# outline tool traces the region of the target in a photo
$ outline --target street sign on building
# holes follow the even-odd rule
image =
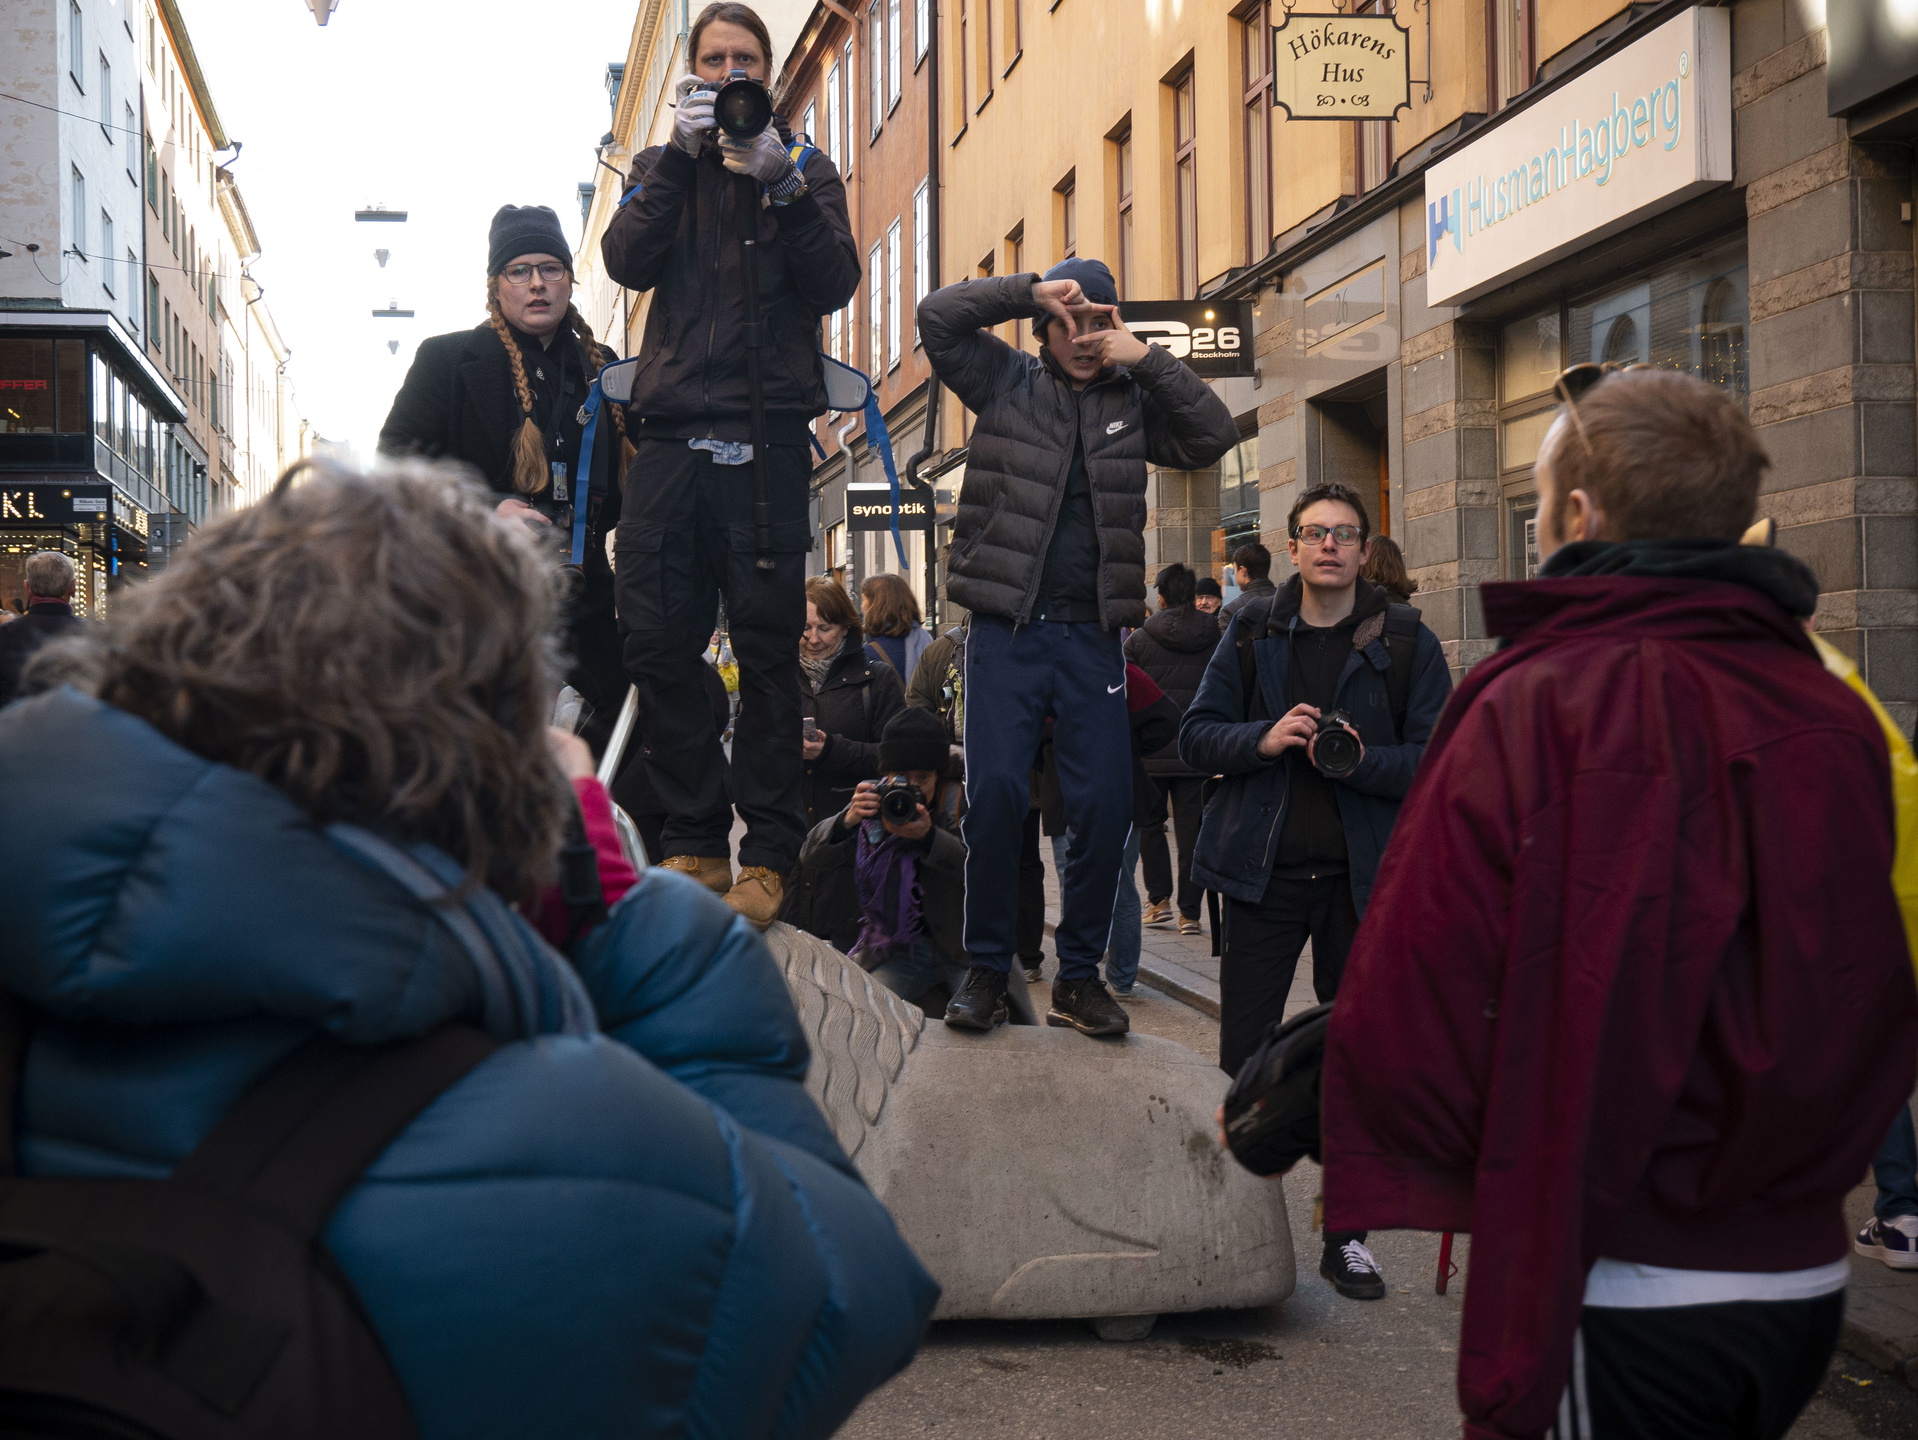
[[[1253,304],[1249,301],[1193,301],[1127,301],[1120,304],[1120,315],[1127,328],[1142,341],[1159,344],[1188,365],[1200,378],[1213,379],[1253,375]]]
[[[845,486],[847,523],[850,532],[890,531],[893,512],[889,483],[855,482]],[[932,530],[936,524],[934,491],[928,486],[914,487],[901,483],[898,518],[900,529]]]
[[[1393,119],[1397,111],[1410,105],[1409,34],[1392,15],[1360,15],[1290,11],[1284,24],[1274,28],[1274,98],[1292,120]]]
[[[1723,8],[1697,7],[1686,11],[1540,100],[1493,124],[1481,137],[1438,159],[1425,172],[1428,304],[1452,306],[1472,299],[1732,179],[1731,17]]]

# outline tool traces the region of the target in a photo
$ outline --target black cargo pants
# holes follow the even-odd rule
[[[615,579],[624,668],[637,690],[640,741],[649,779],[666,812],[662,855],[728,856],[733,805],[747,826],[737,861],[786,875],[795,865],[806,828],[801,782],[799,641],[805,622],[804,572],[811,541],[807,512],[811,461],[804,445],[768,445],[766,459],[774,517],[770,573],[758,570],[752,519],[752,466],[719,464],[681,439],[642,439],[629,469],[615,545]],[[723,594],[733,655],[739,666],[740,707],[735,722],[730,779],[700,672]]]

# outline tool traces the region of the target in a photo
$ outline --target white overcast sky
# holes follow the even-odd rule
[[[576,186],[596,172],[591,148],[610,126],[604,67],[624,58],[638,0],[547,0],[531,5],[500,0],[342,0],[325,28],[317,26],[304,0],[178,0],[228,136],[245,142],[233,169],[259,234],[262,256],[250,267],[293,355],[290,367],[302,411],[325,438],[352,443],[362,460],[372,457],[377,433],[419,340],[483,320],[486,235],[491,216],[502,203],[551,205],[575,248],[581,230]],[[354,210],[375,202],[410,214],[405,225],[355,223]],[[369,312],[394,301],[417,312],[414,320],[375,320]],[[393,252],[384,271],[373,258],[376,247]]]

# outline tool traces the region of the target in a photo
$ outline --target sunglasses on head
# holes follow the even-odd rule
[[[1656,368],[1643,362],[1588,362],[1573,365],[1561,371],[1554,381],[1553,390],[1565,406],[1588,456],[1596,458],[1578,410],[1578,402],[1600,383],[1615,374],[1636,370],[1648,370]]]

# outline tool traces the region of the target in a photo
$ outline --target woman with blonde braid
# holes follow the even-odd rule
[[[575,504],[589,505],[582,573],[568,604],[565,639],[573,661],[567,680],[594,708],[584,734],[597,753],[610,730],[626,689],[605,538],[618,525],[625,419],[619,406],[606,407],[589,465],[579,463],[583,431],[578,412],[601,365],[613,359],[572,304],[572,256],[557,216],[548,206],[504,206],[497,212],[490,229],[486,320],[474,328],[422,341],[380,435],[381,453],[452,459],[472,465],[498,496],[497,514],[520,518],[548,541],[556,564],[570,558]]]

